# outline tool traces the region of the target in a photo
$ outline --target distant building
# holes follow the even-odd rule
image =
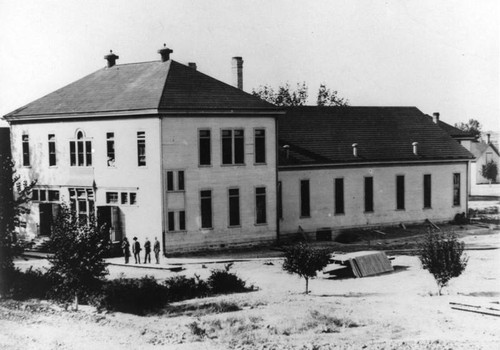
[[[61,203],[66,201],[83,221],[95,213],[100,224],[108,223],[112,240],[118,243],[123,237],[162,238],[164,253],[268,243],[301,230],[319,234],[319,239],[331,239],[332,232],[343,228],[422,221],[427,218],[435,221],[450,220],[458,213],[467,211],[468,165],[472,155],[415,107],[300,107],[280,109],[242,91],[242,58],[232,58],[236,89],[198,71],[195,64],[184,65],[170,59],[171,50],[162,48],[161,61],[116,65],[117,56],[112,53],[106,56],[106,67],[6,115],[11,129],[11,148],[17,171],[26,180],[38,179],[32,198],[32,209],[25,232],[29,236],[50,235],[52,223]]]
[[[485,178],[482,174],[482,170],[484,165],[488,163],[493,162],[499,167],[500,155],[498,149],[490,142],[489,133],[487,136],[487,142],[477,142],[472,144],[471,152],[475,158],[472,163],[471,170],[471,181],[475,184],[489,184],[490,180]],[[497,183],[500,181],[500,177],[498,174],[497,177],[493,182]]]

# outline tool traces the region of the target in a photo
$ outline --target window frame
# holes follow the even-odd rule
[[[262,225],[266,225],[268,224],[267,207],[268,209],[267,200],[267,187],[265,186],[255,186],[254,189],[254,196],[255,204],[254,208],[255,212],[255,225],[258,226]],[[259,196],[264,198],[264,220],[263,222],[259,222],[259,215],[258,200]],[[264,193],[258,193],[256,192],[260,189],[264,189]]]
[[[453,173],[452,178],[452,201],[453,207],[460,207],[461,205],[461,173]],[[458,178],[458,182],[456,184],[455,182],[455,178]]]
[[[406,210],[406,198],[405,193],[406,189],[405,182],[406,182],[404,174],[397,174],[396,177],[396,199],[396,210],[402,211]],[[402,189],[398,186],[400,186],[400,182],[399,182],[402,177]],[[401,204],[400,200],[403,200]],[[399,192],[402,190],[402,193]],[[400,205],[402,204],[402,208]]]
[[[137,157],[137,165],[139,168],[143,168],[147,167],[147,157],[146,136],[146,131],[142,130],[140,130],[136,132]]]
[[[29,134],[27,133],[23,133],[21,138],[22,144],[22,166],[25,167],[29,167],[31,166],[30,141]]]
[[[210,128],[199,128],[198,131],[198,166],[201,167],[211,167],[212,165],[212,133]],[[202,140],[208,140],[208,163],[206,164],[202,164],[202,149],[205,149],[205,147],[202,148]],[[209,132],[208,133],[208,137],[206,136],[202,136],[201,133],[205,131]]]
[[[70,148],[70,167],[93,167],[93,162],[92,147],[93,139],[86,136],[85,132],[81,129],[78,129],[75,134],[75,138],[69,140]]]
[[[374,211],[374,177],[372,176],[364,176],[364,213],[373,213]],[[370,179],[372,180],[368,183],[370,183],[371,189],[370,193],[367,192],[367,180]],[[369,194],[369,196],[366,195]],[[370,199],[370,201],[367,200]]]
[[[48,155],[49,167],[55,167],[57,166],[57,162],[56,143],[56,139],[55,134],[48,134]]]
[[[431,209],[432,207],[432,175],[430,174],[424,174],[423,177],[423,209]],[[430,179],[429,180],[428,189],[428,196],[427,198],[426,183],[426,178]],[[426,200],[428,198],[428,204],[427,206]]]
[[[185,177],[185,173],[186,173],[184,169],[176,170],[170,169],[172,170],[166,170],[166,176],[165,180],[166,184],[165,183],[166,192],[172,193],[173,192],[185,192],[186,184]]]
[[[241,227],[241,207],[240,188],[238,187],[230,187],[227,192],[228,196],[228,227],[230,228]],[[232,224],[232,214],[233,212],[231,211],[232,205],[232,199],[236,199],[237,201],[237,224]],[[236,195],[235,194],[231,194],[231,191],[235,191],[234,190],[238,191]]]
[[[267,163],[267,143],[266,128],[261,127],[258,127],[254,128],[254,165],[266,165]],[[258,146],[258,139],[262,139],[263,141],[263,149],[262,151],[263,161],[259,161],[257,160],[257,156],[259,153],[257,148]],[[258,130],[263,132],[263,136],[257,135]]]
[[[245,128],[239,127],[233,128],[220,128],[221,150],[221,166],[246,166],[245,159]],[[225,163],[224,146],[224,140],[229,138],[223,135],[226,130],[231,133],[230,139],[231,153],[230,155],[231,161],[230,163]],[[242,149],[241,153],[242,163],[236,163],[237,154],[236,135],[236,131],[241,131],[243,136],[237,138],[242,140]]]
[[[116,166],[116,158],[115,137],[115,133],[113,132],[107,132],[106,135],[106,157],[107,157],[106,161],[107,167],[111,168],[115,168]]]
[[[213,190],[210,188],[199,189],[200,203],[200,229],[203,230],[212,230],[214,227],[213,216],[214,218],[213,207]],[[210,226],[203,226],[204,222],[203,216],[204,218],[203,204],[203,200],[210,199],[210,203],[209,201],[210,207]],[[206,192],[208,191],[210,192],[210,196],[208,197],[204,197],[202,193],[202,192]]]
[[[345,215],[345,182],[344,177],[340,177],[338,178],[334,178],[334,215]],[[342,190],[341,195],[342,211],[339,211],[338,205],[337,205],[339,201],[337,188],[337,184],[338,180],[340,182],[341,180],[341,185]]]
[[[311,218],[311,198],[310,179],[300,179],[299,182],[299,196],[300,214],[300,218]],[[304,201],[304,192],[302,192],[306,189],[302,186],[306,184],[307,184],[307,201]]]

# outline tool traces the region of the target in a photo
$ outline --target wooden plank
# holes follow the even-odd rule
[[[470,312],[475,313],[492,316],[500,317],[500,313],[488,312],[471,309],[464,308],[452,306],[451,308],[457,310]]]

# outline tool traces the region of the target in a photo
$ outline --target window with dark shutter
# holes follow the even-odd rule
[[[373,200],[373,177],[365,177],[364,180],[364,194],[365,194],[364,198],[365,202],[364,204],[365,208],[365,212],[372,212],[374,211]]]
[[[240,206],[239,189],[229,189],[228,193],[229,195],[229,226],[239,226],[240,224]]]
[[[201,210],[201,227],[204,228],[212,228],[212,191],[210,190],[202,190],[201,192],[200,190]]]
[[[405,208],[405,178],[403,175],[400,175],[396,176],[396,209],[400,210],[404,210]]]
[[[424,193],[424,208],[431,208],[432,203],[431,196],[432,190],[431,179],[431,175],[429,174],[425,174],[424,177],[424,183],[423,187]]]
[[[342,178],[336,178],[335,181],[335,214],[345,214],[344,205],[344,179]]]
[[[310,217],[310,185],[309,180],[301,180],[300,183],[300,195],[301,193],[300,199],[301,213],[301,217]]]

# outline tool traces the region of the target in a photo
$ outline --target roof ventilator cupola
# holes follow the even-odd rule
[[[197,70],[197,64],[194,62],[189,62],[188,65],[189,67],[195,70]]]
[[[289,159],[289,155],[290,151],[289,153],[290,146],[287,144],[283,146],[283,148],[285,152],[285,156],[287,160]]]
[[[170,54],[174,51],[166,47],[166,44],[164,44],[164,47],[158,50],[158,52],[161,56],[161,60],[162,62],[166,62],[166,61],[170,60]]]
[[[440,113],[436,112],[434,112],[433,115],[433,122],[437,124],[438,124],[440,115]]]
[[[112,67],[116,64],[116,60],[119,59],[119,56],[115,55],[111,49],[109,54],[104,56],[104,57],[107,61],[107,68],[111,68]]]
[[[418,155],[418,142],[414,142],[412,143],[413,149],[413,151],[414,155]]]
[[[358,157],[358,148],[357,150],[358,145],[357,143],[353,143],[352,145],[353,151],[353,155],[354,157]]]

